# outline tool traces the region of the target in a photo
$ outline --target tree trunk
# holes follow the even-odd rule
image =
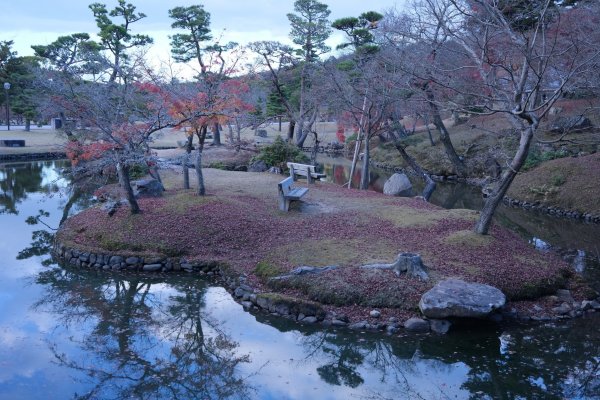
[[[282,116],[278,116],[278,131],[281,132],[282,130]]]
[[[369,185],[369,176],[370,150],[370,146],[369,135],[365,133],[365,144],[364,149],[363,164],[361,173],[360,190],[367,190]]]
[[[131,214],[137,214],[141,212],[141,210],[134,195],[133,190],[131,186],[129,174],[129,167],[119,162],[117,165],[117,171],[119,176],[119,180],[123,186],[125,191],[127,200],[130,206],[130,210]]]
[[[198,147],[198,151],[195,165],[198,187],[198,195],[204,196],[206,192],[205,185],[202,168],[202,154],[207,132],[209,126],[205,125],[202,126],[198,135],[199,143]]]
[[[30,132],[31,128],[31,122],[28,117],[27,119],[26,117],[25,122],[25,131]]]
[[[297,136],[297,143],[296,143],[299,148],[304,148],[304,143],[314,124],[317,118],[318,114],[318,107],[314,110],[313,114],[307,124],[305,122],[303,118],[301,121],[300,129]]]
[[[218,123],[215,123],[214,125],[213,136],[212,146],[220,146],[222,145],[220,135],[220,127]]]
[[[429,119],[427,116],[424,120],[431,146],[435,146],[435,142],[429,125]]]
[[[444,123],[442,119],[431,89],[426,89],[425,91],[433,119],[434,124],[438,130],[440,135],[440,141],[444,144],[445,151],[457,174],[462,177],[467,175],[466,167],[456,152]]]
[[[522,130],[518,149],[508,169],[505,170],[493,191],[488,197],[481,211],[480,217],[475,226],[475,232],[484,235],[488,233],[494,213],[521,167],[526,160],[534,133],[537,126],[537,121],[532,125]]]
[[[234,134],[233,127],[231,121],[228,121],[229,139],[230,144],[234,145]],[[237,122],[236,123],[237,125]]]
[[[318,134],[315,132],[313,132],[314,138],[314,144],[313,148],[311,152],[311,156],[310,161],[312,165],[316,165],[316,161],[318,150],[319,145],[320,141],[318,139]]]
[[[288,133],[287,138],[289,143],[293,143],[294,134],[296,121],[290,118],[288,129]]]
[[[203,196],[204,196],[206,192],[203,174],[202,167],[202,151],[199,147],[198,151],[195,166],[198,186],[198,195]]]
[[[72,132],[71,127],[68,125],[65,114],[62,110],[59,114],[62,123],[62,127],[61,128],[65,133],[66,134],[69,141],[76,141],[76,139]]]
[[[182,166],[183,172],[184,185],[184,189],[190,189],[189,173],[189,169],[188,165],[193,146],[193,136],[194,135],[190,134],[187,139],[186,144],[186,152],[183,158]]]

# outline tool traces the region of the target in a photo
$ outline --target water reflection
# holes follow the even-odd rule
[[[392,338],[374,334],[357,335],[341,330],[320,331],[294,326],[289,323],[265,318],[282,332],[299,330],[297,342],[304,348],[296,366],[300,369],[314,368],[321,379],[334,387],[363,388],[361,398],[383,399],[412,398],[431,399],[452,398],[499,399],[560,399],[564,398],[595,399],[600,398],[600,340],[597,331],[600,316],[594,316],[562,325],[550,325],[532,326],[516,325],[500,327],[463,326],[449,335],[410,335]]]
[[[22,163],[0,164],[0,214],[5,213],[18,214],[16,205],[27,197],[27,194],[39,191],[44,175],[42,172],[47,163],[37,162],[39,163]]]
[[[35,283],[45,288],[45,294],[34,306],[35,310],[51,313],[61,330],[80,333],[70,337],[68,342],[49,343],[58,364],[86,376],[87,393],[74,396],[81,399],[94,398],[144,398],[203,399],[248,398],[251,391],[245,379],[237,373],[239,364],[249,362],[248,355],[237,355],[237,344],[226,334],[203,312],[205,308],[204,297],[207,286],[203,281],[189,277],[169,277],[169,284],[164,283],[164,277],[132,276],[125,278],[104,273],[97,274],[68,268],[55,267],[39,274]],[[64,349],[73,345],[79,350],[66,353]],[[81,335],[83,326],[86,332]]]

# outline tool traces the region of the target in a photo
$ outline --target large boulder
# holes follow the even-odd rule
[[[419,307],[423,315],[429,318],[439,319],[453,317],[465,317],[478,318],[485,317],[505,304],[506,300],[505,295],[498,289],[489,285],[466,282],[458,279],[448,279],[438,283],[437,285],[423,295],[419,303]]]
[[[152,178],[142,179],[133,182],[134,195],[139,198],[140,197],[158,197],[162,196],[164,189],[162,183],[157,180]]]
[[[406,175],[402,173],[395,173],[385,182],[383,191],[385,195],[400,196],[412,196],[412,185],[410,181]]]
[[[251,163],[248,167],[248,172],[264,172],[268,170],[268,167],[264,161],[260,160],[256,160]]]
[[[555,133],[565,133],[571,131],[575,132],[580,131],[591,129],[593,125],[590,119],[586,117],[582,116],[574,116],[572,117],[561,117],[556,119],[551,127],[551,131]]]

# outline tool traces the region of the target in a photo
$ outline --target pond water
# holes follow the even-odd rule
[[[29,225],[25,220],[43,211],[43,223],[55,228],[64,216],[87,206],[85,198],[76,196],[69,182],[59,175],[60,161],[0,165],[0,399],[194,399],[308,399],[600,399],[600,315],[593,315],[564,324],[461,326],[446,335],[406,335],[389,337],[378,334],[306,326],[264,314],[246,313],[220,285],[189,275],[132,275],[64,268],[53,263],[48,254],[52,231],[42,224]]]

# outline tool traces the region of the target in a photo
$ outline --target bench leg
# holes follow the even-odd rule
[[[313,184],[314,182],[313,178],[310,172],[311,171],[307,171],[307,180],[308,184]]]
[[[288,212],[289,210],[291,200],[287,199],[283,196],[280,195],[279,200],[279,207],[281,211],[283,211]]]
[[[294,167],[292,167],[294,166],[290,167],[290,175],[292,178],[294,182],[298,180],[297,179],[296,175],[294,171]]]

